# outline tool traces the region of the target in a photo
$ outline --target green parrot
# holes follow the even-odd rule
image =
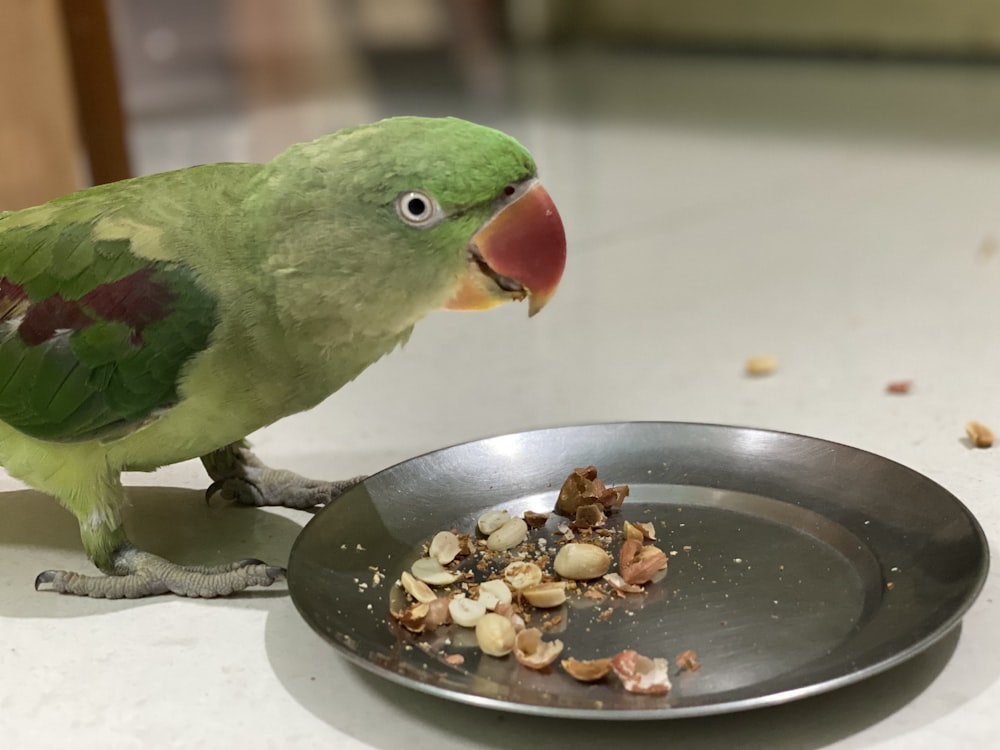
[[[219,566],[181,566],[131,545],[122,522],[122,471],[145,471],[199,456],[213,481],[209,490],[247,504],[307,507],[327,502],[360,479],[321,482],[263,465],[244,438],[253,431],[319,403],[407,339],[415,323],[434,309],[484,309],[509,300],[528,299],[530,316],[542,308],[561,278],[567,252],[563,226],[555,205],[538,181],[532,156],[515,139],[495,130],[453,118],[398,117],[341,131],[289,148],[267,164],[227,163],[205,165],[93,187],[39,206],[0,214],[0,462],[10,475],[57,498],[78,519],[83,547],[103,576],[44,570],[34,583],[64,593],[113,598],[171,593],[199,597],[223,596],[250,586],[266,586],[283,577],[283,569],[250,559]]]

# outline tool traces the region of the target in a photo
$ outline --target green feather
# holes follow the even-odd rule
[[[92,438],[108,428],[141,419],[177,401],[177,379],[184,364],[207,345],[208,338],[217,321],[215,300],[200,287],[192,272],[181,264],[146,260],[133,253],[128,239],[96,239],[93,224],[79,221],[9,225],[0,225],[0,275],[10,284],[21,286],[33,304],[49,299],[78,302],[91,320],[82,329],[57,333],[41,344],[27,345],[9,320],[7,333],[0,341],[0,419],[27,434],[44,439],[77,440]],[[86,300],[88,294],[99,293],[100,286],[128,279],[133,273],[153,271],[152,280],[169,299],[161,319],[139,329],[136,321],[106,320]]]
[[[96,372],[101,366],[118,363],[128,358],[132,353],[132,330],[127,324],[114,321],[98,322],[70,337],[70,346],[79,361],[86,364],[90,373]]]

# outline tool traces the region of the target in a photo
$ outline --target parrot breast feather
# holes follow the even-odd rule
[[[127,427],[178,401],[178,379],[185,362],[206,347],[217,320],[215,300],[199,286],[192,271],[180,263],[143,259],[132,252],[130,239],[96,240],[92,222],[72,213],[67,219],[32,222],[12,221],[18,212],[0,217],[0,420],[32,437],[51,440],[84,440]]]

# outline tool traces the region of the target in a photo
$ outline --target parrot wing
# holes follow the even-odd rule
[[[112,203],[106,186],[25,211],[0,214],[0,420],[34,438],[77,442],[128,429],[178,401],[178,379],[186,362],[208,346],[209,338],[217,322],[216,300],[199,285],[192,270],[180,262],[142,258],[133,246],[146,240],[138,227],[135,235],[109,239],[95,238],[94,225]]]

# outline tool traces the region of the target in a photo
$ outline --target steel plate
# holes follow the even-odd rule
[[[858,449],[803,436],[730,426],[643,422],[556,428],[502,436],[447,448],[405,462],[374,475],[314,516],[291,551],[288,579],[292,599],[306,621],[349,660],[388,679],[448,699],[510,711],[552,716],[603,719],[657,719],[722,713],[785,702],[850,684],[892,667],[922,651],[953,628],[981,590],[988,567],[988,548],[979,524],[959,500],[935,482],[895,462]],[[657,523],[659,547],[672,552],[667,577],[645,594],[610,601],[610,617],[598,623],[592,601],[571,600],[556,634],[566,645],[564,655],[591,659],[631,647],[648,656],[670,656],[694,648],[703,668],[675,675],[673,690],[665,697],[628,694],[614,677],[593,686],[575,682],[557,667],[544,674],[521,667],[513,658],[481,657],[455,625],[433,636],[402,635],[387,622],[393,584],[435,532],[445,529],[473,530],[475,519],[487,509],[551,510],[561,481],[574,467],[595,464],[607,483],[629,483],[632,494],[620,511],[627,519]],[[464,655],[465,663],[453,667],[440,658],[441,650]],[[372,583],[375,568],[386,575],[380,585]],[[418,647],[421,640],[434,642],[429,652]]]

